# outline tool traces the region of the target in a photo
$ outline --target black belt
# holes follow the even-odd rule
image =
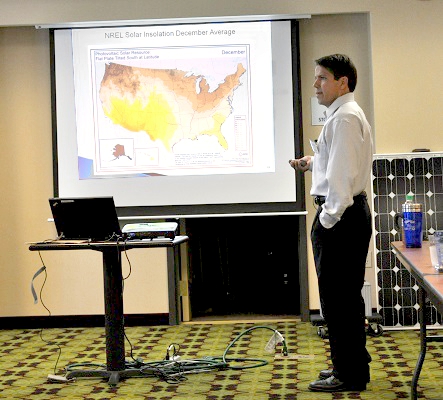
[[[323,205],[325,203],[326,197],[324,196],[315,196],[314,199],[314,203],[319,206]],[[367,195],[365,191],[362,191],[361,193],[353,197],[354,200],[358,199],[360,197],[367,197]]]

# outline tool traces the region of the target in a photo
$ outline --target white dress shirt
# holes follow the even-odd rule
[[[314,196],[325,196],[325,202],[322,206],[322,211],[320,215],[320,222],[326,228],[331,228],[338,222],[346,209],[353,204],[353,198],[365,189],[370,175],[372,163],[373,147],[371,128],[366,119],[364,112],[354,100],[354,93],[351,92],[337,98],[328,108],[326,112],[327,119],[318,139],[312,146],[315,154],[311,159],[312,183],[310,194]]]

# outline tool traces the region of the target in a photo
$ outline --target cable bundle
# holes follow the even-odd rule
[[[248,329],[239,334],[228,346],[225,350],[222,356],[215,357],[209,356],[198,359],[184,360],[179,355],[179,346],[175,344],[171,344],[167,349],[165,359],[160,361],[144,362],[139,359],[132,358],[132,345],[131,352],[132,361],[126,361],[126,370],[138,370],[141,376],[155,376],[169,383],[177,384],[187,379],[185,375],[190,374],[205,373],[213,371],[230,369],[237,370],[255,368],[267,365],[268,361],[264,359],[254,358],[229,358],[228,353],[240,338],[256,329],[267,329],[272,331],[273,335],[266,346],[265,350],[269,351],[274,350],[277,344],[282,344],[282,354],[287,356],[288,354],[286,343],[282,335],[276,330],[267,326],[256,326]],[[80,367],[89,366],[93,366],[97,368],[103,368],[103,364],[88,364],[82,363],[66,366],[67,373]],[[241,365],[232,365],[232,363],[241,363]]]

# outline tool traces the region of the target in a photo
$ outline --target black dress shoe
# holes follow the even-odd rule
[[[321,379],[310,383],[308,388],[312,391],[325,392],[330,392],[351,391],[362,391],[366,390],[366,383],[357,383],[343,382],[336,378],[333,375],[326,379]]]
[[[319,378],[322,380],[326,379],[332,376],[333,374],[333,369],[324,369],[326,370],[321,370],[319,374]],[[367,383],[371,382],[370,381],[369,377],[367,380]]]
[[[333,369],[327,369],[325,370],[321,370],[319,374],[319,378],[322,379],[326,379],[332,376],[333,374]]]

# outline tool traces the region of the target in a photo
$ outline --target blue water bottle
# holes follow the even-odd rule
[[[395,219],[395,224],[399,230],[398,218],[402,218],[403,221],[402,226],[402,236],[404,244],[408,248],[418,248],[422,247],[423,229],[423,205],[419,203],[414,203],[413,199],[413,195],[406,195],[406,202],[402,204],[402,213],[396,214]]]

